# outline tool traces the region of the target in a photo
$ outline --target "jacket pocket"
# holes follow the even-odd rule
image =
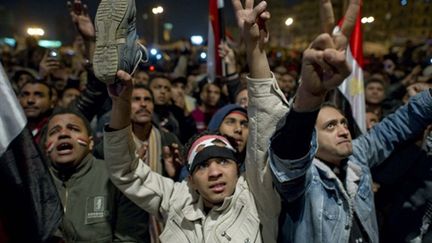
[[[340,194],[336,188],[326,189],[322,199],[322,220],[321,224],[322,230],[322,235],[323,239],[333,239],[340,229],[341,225],[342,218],[343,212],[343,202],[341,198],[340,199]]]
[[[218,234],[219,232],[218,238],[220,238],[222,242],[248,243],[257,242],[261,242],[260,235],[259,236],[260,230],[260,223],[259,219],[249,212],[243,212],[239,216],[234,224],[229,227],[228,229],[224,230],[218,229]]]

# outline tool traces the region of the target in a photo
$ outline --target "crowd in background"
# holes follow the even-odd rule
[[[137,90],[141,87],[151,95],[152,105],[142,105],[136,108],[132,107],[132,115],[136,114],[135,119],[139,120],[142,112],[147,112],[153,125],[169,138],[170,142],[175,141],[179,148],[184,147],[191,137],[206,130],[217,130],[221,121],[227,114],[224,109],[227,105],[234,104],[247,109],[248,102],[246,76],[248,72],[244,50],[222,42],[218,49],[218,53],[226,64],[226,75],[213,81],[208,81],[206,61],[200,57],[201,47],[194,46],[189,40],[183,39],[175,42],[152,46],[162,54],[161,60],[149,53],[149,62],[140,64],[132,77]],[[27,36],[24,43],[18,43],[14,46],[4,45],[0,46],[0,61],[12,85],[29,121],[29,127],[41,149],[45,150],[43,128],[52,111],[59,107],[70,107],[84,93],[90,91],[98,100],[97,107],[93,107],[92,116],[88,116],[95,144],[99,143],[103,138],[103,129],[109,118],[111,102],[105,87],[95,79],[92,68],[92,58],[87,54],[88,48],[86,44],[88,36],[79,31],[79,35],[68,45],[53,49],[39,47],[37,37]],[[396,242],[419,229],[426,210],[432,210],[432,166],[430,157],[432,153],[432,137],[430,130],[426,130],[424,136],[397,149],[385,163],[373,169],[375,195],[382,242]],[[364,87],[367,117],[367,129],[371,128],[406,102],[413,92],[424,86],[432,87],[432,40],[425,37],[424,43],[412,43],[409,39],[403,47],[389,49],[385,56],[365,56],[364,79],[365,83]],[[282,47],[268,50],[268,60],[280,88],[288,100],[292,99],[298,86],[302,50],[289,50]],[[179,165],[171,171],[159,170],[163,174],[179,180],[185,177],[183,168]],[[247,135],[245,128],[236,128],[233,136],[239,144],[246,143]],[[96,157],[103,157],[97,145],[93,151]],[[35,88],[31,85],[41,83],[45,88]],[[247,122],[238,126],[247,126]],[[391,163],[391,169],[386,167]]]

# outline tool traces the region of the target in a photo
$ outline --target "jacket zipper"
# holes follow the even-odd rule
[[[64,183],[63,184],[63,185],[65,189],[65,197],[64,206],[63,210],[64,208],[64,213],[66,213],[67,209],[68,195],[68,189]]]

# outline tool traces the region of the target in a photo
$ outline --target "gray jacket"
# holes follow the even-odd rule
[[[273,113],[277,117],[282,118],[288,108],[286,100],[278,87],[275,78],[268,80],[255,80],[249,79],[249,89],[250,103],[248,107],[249,125],[250,132],[248,141],[246,159],[246,171],[244,175],[239,177],[234,195],[226,199],[221,207],[212,209],[206,216],[203,212],[203,203],[199,195],[184,181],[180,183],[176,183],[151,171],[148,166],[136,157],[130,127],[112,132],[106,132],[104,141],[105,155],[113,183],[139,206],[154,215],[161,215],[167,224],[160,238],[162,242],[276,242],[278,216],[280,209],[280,201],[272,185],[271,175],[267,166],[269,139],[275,129],[278,119],[273,118]]]
[[[64,214],[62,223],[60,229],[63,238],[68,242],[149,242],[148,225],[148,214],[135,205],[128,199],[110,182],[104,161],[97,160],[89,153],[70,175],[65,175],[51,166],[51,170],[55,185],[62,201]]]

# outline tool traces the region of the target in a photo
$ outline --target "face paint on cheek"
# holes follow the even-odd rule
[[[54,148],[54,143],[52,142],[47,143],[45,144],[45,148],[47,153],[51,153],[52,152]]]
[[[88,147],[89,145],[89,141],[87,139],[81,138],[77,138],[78,145],[79,143],[81,146]]]

